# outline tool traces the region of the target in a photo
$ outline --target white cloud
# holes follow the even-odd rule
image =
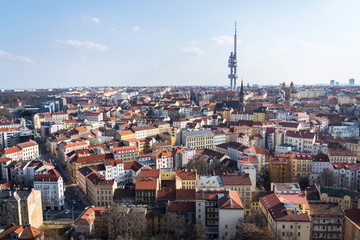
[[[113,27],[110,27],[110,31],[115,32],[117,30]]]
[[[138,26],[134,26],[133,29],[133,31],[139,31],[140,29],[140,27]]]
[[[69,40],[56,40],[56,45],[60,47],[71,47],[81,49],[91,50],[102,51],[106,51],[110,49],[107,46],[97,43],[89,41],[82,41],[67,39]]]
[[[100,19],[96,17],[84,17],[83,19],[86,21],[95,22],[96,23],[100,23]]]
[[[211,40],[213,43],[213,44],[218,45],[232,45],[234,40],[233,41],[233,37],[229,36],[219,36],[217,37],[212,37]]]
[[[185,47],[187,48],[183,48],[182,51],[182,52],[187,54],[194,55],[198,56],[206,54],[204,53],[206,52],[201,49],[197,47]]]
[[[2,50],[0,50],[0,58],[3,58],[10,61],[15,61],[13,62],[17,61],[27,63],[33,63],[34,61],[34,60],[28,57],[22,56],[18,56],[7,52]]]

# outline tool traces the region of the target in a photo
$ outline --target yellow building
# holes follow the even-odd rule
[[[126,131],[120,131],[116,132],[115,137],[115,139],[120,140],[120,141],[130,139],[135,138],[135,133],[133,131],[129,130],[124,130]]]
[[[274,233],[275,239],[284,240],[290,239],[305,240],[309,240],[311,231],[311,223],[309,215],[305,213],[300,212],[298,205],[291,202],[282,202],[276,194],[273,193],[266,196],[260,198],[259,205],[261,211],[264,216],[264,224]]]
[[[190,171],[176,171],[176,189],[196,189],[197,187],[198,178],[196,170],[192,170]]]
[[[226,121],[230,121],[231,117],[231,114],[235,111],[231,108],[221,108],[223,109],[216,110],[216,113],[221,115]]]
[[[78,170],[79,174],[79,183],[78,185],[80,189],[85,195],[88,200],[92,205],[99,206],[111,206],[113,203],[113,197],[115,190],[117,187],[117,182],[114,180],[105,180],[104,177],[97,174],[87,167],[85,167]]]
[[[269,170],[270,182],[281,183],[291,182],[291,164],[289,159],[290,155],[291,154],[280,154],[279,156],[270,158],[268,163],[269,167]]]
[[[345,189],[325,188],[320,188],[320,198],[322,202],[329,203],[338,203],[342,208],[343,209],[348,209],[352,208],[352,203],[350,193],[350,191]]]
[[[350,150],[356,154],[356,159],[359,163],[360,159],[360,144],[356,143],[345,143],[346,148]]]
[[[291,155],[291,160],[290,158],[291,164],[291,182],[298,182],[302,179],[308,178],[311,173],[312,169],[312,155],[308,154],[297,154],[297,153]]]
[[[251,211],[251,191],[252,183],[249,174],[242,174],[238,175],[222,175],[222,179],[223,183],[225,189],[237,191],[243,204],[245,212],[245,215],[248,215]]]
[[[253,115],[253,121],[256,122],[261,122],[266,121],[266,116],[265,112],[255,112],[254,110]]]
[[[253,117],[252,115],[253,119],[251,119],[255,122],[261,122],[266,121],[266,109],[268,108],[264,107],[259,107],[259,108],[254,110],[253,113]]]

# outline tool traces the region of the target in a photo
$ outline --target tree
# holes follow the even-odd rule
[[[331,187],[334,185],[334,181],[335,175],[334,177],[334,172],[329,169],[330,168],[325,168],[323,172],[322,173],[319,178],[320,182],[320,186],[324,186]]]
[[[164,220],[162,226],[160,226],[160,234],[165,240],[176,239],[185,239],[189,236],[189,232],[188,231],[189,227],[187,226],[186,225],[185,217],[182,215],[171,213],[166,213],[164,216]]]
[[[196,156],[195,159],[194,159],[187,164],[186,168],[192,170],[190,169],[195,169],[197,170],[197,174],[202,175],[206,174],[206,164],[202,158],[201,160],[201,156]]]
[[[46,229],[45,231],[44,229],[44,235],[45,239],[56,240],[61,240],[62,238],[63,237],[59,236],[58,232],[55,230],[50,229]]]
[[[192,235],[191,233],[192,238],[190,239],[203,240],[207,239],[206,232],[204,226],[201,224],[194,224],[192,228]]]
[[[12,116],[9,110],[5,108],[1,108],[0,111],[0,120],[1,118],[10,119]]]
[[[145,217],[145,213],[142,208],[130,208],[126,206],[120,206],[118,207],[114,207],[111,212],[106,219],[107,219],[108,234],[108,238],[112,240],[133,239],[146,239],[147,233],[147,222]]]
[[[259,211],[261,210],[256,210],[258,211],[253,212],[245,217],[245,218],[244,222],[254,224],[257,226],[263,226],[264,220],[265,220],[264,215]]]
[[[239,227],[237,233],[236,239],[243,240],[267,240],[274,239],[274,236],[271,231],[267,228],[261,228],[252,223],[240,222]]]

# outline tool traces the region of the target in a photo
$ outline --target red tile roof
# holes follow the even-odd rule
[[[136,185],[135,189],[138,190],[156,190],[157,188],[158,179],[157,178],[145,177],[147,178],[143,177],[145,178],[140,178],[136,179]]]

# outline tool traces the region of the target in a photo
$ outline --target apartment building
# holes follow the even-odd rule
[[[265,216],[265,221],[267,226],[274,234],[276,239],[283,240],[294,238],[301,240],[309,240],[311,235],[311,221],[309,215],[306,213],[301,213],[298,205],[291,202],[281,202],[278,196],[274,193],[265,196],[260,198],[260,202],[259,206],[263,215]]]
[[[334,185],[333,187],[342,189],[355,190],[359,191],[360,189],[360,163],[354,163],[350,164],[342,163],[334,163],[332,164],[334,171]]]
[[[310,215],[312,222],[312,240],[329,239],[338,240],[342,239],[342,229],[344,214],[340,206],[336,203],[309,203],[310,211]]]
[[[0,220],[1,224],[5,225],[9,225],[13,223],[17,225],[23,225],[29,224],[34,227],[39,227],[43,224],[42,205],[41,192],[32,188],[31,190],[0,190]]]
[[[135,146],[125,146],[123,147],[116,147],[111,149],[111,151],[113,155],[115,160],[121,160],[125,162],[137,160],[139,156],[139,152],[137,147]]]
[[[312,162],[313,156],[309,154],[305,154],[297,153],[291,155],[291,182],[297,182],[303,179],[308,179],[312,171]]]
[[[249,214],[251,210],[251,199],[252,185],[250,177],[250,175],[248,174],[242,173],[244,174],[234,175],[221,175],[224,188],[230,190],[237,191],[240,197],[244,207],[245,215]]]
[[[42,173],[35,176],[34,183],[34,189],[41,191],[42,201],[42,206],[44,210],[60,210],[64,208],[64,203],[65,199],[64,192],[64,185],[63,180],[61,176],[55,168],[50,170]]]
[[[34,115],[33,119],[33,123],[34,127],[36,130],[40,130],[41,126],[41,123],[45,122],[64,121],[69,119],[69,115],[67,113],[63,112],[59,112],[55,113],[39,113]]]
[[[356,163],[357,157],[357,155],[353,152],[351,150],[345,149],[337,149],[329,148],[328,151],[328,155],[330,163],[345,163],[349,164],[352,163]]]
[[[175,179],[176,189],[195,189],[197,188],[198,180],[198,176],[196,170],[192,170],[190,171],[187,170],[183,171],[176,171],[176,177]]]
[[[196,223],[204,226],[206,235],[210,239],[232,239],[235,237],[238,226],[238,220],[244,218],[244,208],[241,200],[237,191],[227,190],[209,190],[204,189],[195,191],[196,207]]]
[[[113,203],[113,198],[115,190],[117,187],[117,182],[114,180],[106,180],[103,176],[98,174],[87,167],[85,167],[78,170],[79,174],[79,186],[80,190],[84,193],[87,199],[92,205],[97,206],[111,206]]]
[[[298,151],[304,153],[312,153],[314,143],[315,143],[316,138],[316,134],[314,133],[303,131],[286,131],[284,138],[284,144],[290,145],[294,147]]]
[[[205,149],[203,148],[213,149],[214,147],[214,133],[210,130],[194,130],[192,131],[182,131],[181,134],[181,144],[194,149]]]

